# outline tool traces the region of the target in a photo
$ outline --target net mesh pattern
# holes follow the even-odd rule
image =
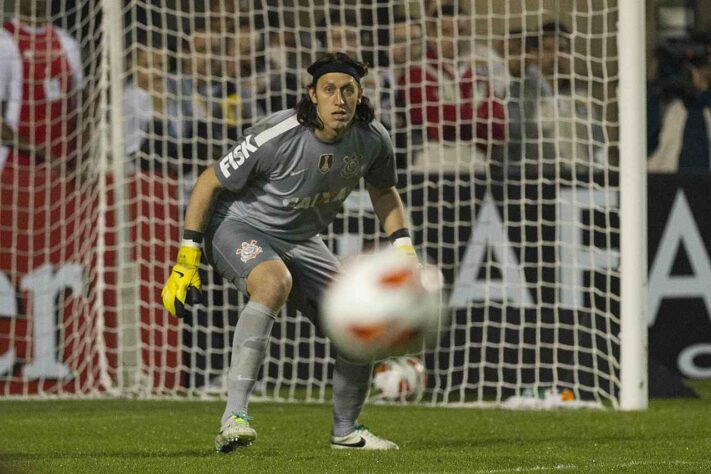
[[[3,141],[0,267],[0,395],[224,397],[233,329],[245,298],[206,265],[202,273],[207,303],[184,320],[171,319],[161,306],[160,291],[174,259],[187,200],[198,173],[222,156],[250,125],[273,112],[295,106],[311,79],[304,69],[324,51],[345,51],[370,65],[363,90],[393,140],[400,187],[419,256],[443,269],[445,318],[437,346],[420,353],[430,377],[422,402],[438,404],[495,404],[525,390],[551,387],[572,390],[578,398],[616,404],[619,390],[619,191],[617,144],[617,2],[612,0],[425,1],[201,1],[195,2],[127,0],[114,9],[101,0],[66,0],[36,3],[43,11],[29,11],[17,0],[5,6],[2,63],[15,72],[2,82],[3,124],[15,132]],[[333,354],[327,340],[300,314],[287,306],[272,331],[271,342],[254,396],[258,399],[324,401],[329,399]],[[330,249],[342,257],[387,245],[363,187],[349,196],[339,217],[323,236]]]

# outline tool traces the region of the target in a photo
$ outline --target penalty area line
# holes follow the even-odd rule
[[[515,467],[503,469],[487,469],[474,471],[475,474],[494,474],[512,472],[532,472],[545,471],[568,470],[591,467],[602,469],[612,469],[636,467],[667,466],[707,466],[711,463],[703,461],[664,460],[663,460],[658,461],[634,461],[619,463],[597,463],[595,462],[582,466],[571,464],[563,464],[544,466],[520,467]]]
[[[539,471],[562,470],[567,470],[578,469],[578,466],[570,464],[571,465],[560,465],[544,466],[522,467],[518,467],[503,469],[487,470],[483,470],[473,471],[477,474],[481,474],[485,473],[490,474],[512,472],[534,472]]]

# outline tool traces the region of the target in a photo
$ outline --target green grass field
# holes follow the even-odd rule
[[[401,451],[377,453],[332,451],[329,446],[330,406],[320,405],[253,403],[250,410],[259,438],[253,446],[228,455],[215,454],[212,445],[223,403],[217,402],[145,401],[0,401],[0,472],[106,472],[272,472],[536,472],[540,471],[627,472],[711,472],[711,381],[693,383],[702,399],[652,400],[646,412],[588,411],[521,412],[481,409],[367,406],[360,421],[400,444]]]

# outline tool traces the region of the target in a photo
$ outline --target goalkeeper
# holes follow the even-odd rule
[[[253,126],[229,153],[201,174],[192,192],[186,212],[184,236],[176,264],[162,292],[163,304],[173,316],[188,315],[186,305],[199,302],[201,285],[198,270],[203,245],[208,262],[224,277],[249,296],[249,302],[241,312],[234,334],[228,384],[228,399],[215,445],[217,451],[225,453],[252,443],[257,438],[248,413],[248,401],[266,352],[272,326],[285,302],[291,302],[316,325],[318,321],[318,307],[321,295],[339,268],[339,262],[318,236],[333,220],[350,192],[358,187],[360,178],[364,178],[375,213],[396,247],[416,259],[407,229],[404,208],[396,188],[396,174],[391,141],[383,125],[374,118],[374,112],[359,83],[367,73],[367,67],[342,53],[325,55],[307,68],[313,78],[303,97],[294,109],[277,112]],[[398,449],[396,444],[371,433],[357,421],[368,392],[372,368],[371,364],[356,363],[337,356],[333,376],[333,419],[331,447],[347,449]]]

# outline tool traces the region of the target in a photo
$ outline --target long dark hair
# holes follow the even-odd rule
[[[315,81],[307,86],[307,91],[302,97],[295,107],[297,114],[297,120],[304,126],[314,129],[323,129],[324,125],[317,115],[316,105],[311,100],[308,94],[308,89],[316,86]],[[328,53],[322,56],[306,69],[311,72],[320,68],[320,67],[330,63],[339,63],[356,69],[361,77],[367,75],[368,69],[366,64],[354,60],[344,53],[337,53]],[[352,122],[364,125],[370,124],[375,116],[375,112],[367,97],[362,96],[360,101],[356,107],[355,114]]]

